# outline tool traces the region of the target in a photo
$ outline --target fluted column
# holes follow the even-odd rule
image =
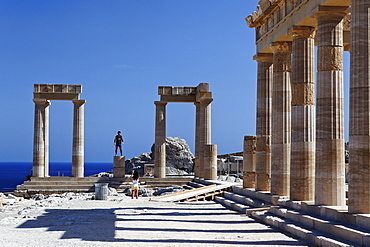
[[[34,135],[33,156],[33,160],[32,177],[45,177],[45,166],[49,164],[44,163],[48,158],[48,152],[45,152],[49,149],[45,148],[45,146],[48,141],[48,129],[46,129],[48,126],[48,118],[49,120],[48,113],[49,111],[47,110],[50,103],[48,100],[34,99],[35,106],[34,121]]]
[[[256,172],[256,153],[257,137],[255,136],[244,136],[243,155],[243,188],[255,188]]]
[[[217,180],[217,145],[205,145],[204,147],[205,151],[204,160],[205,160],[204,179],[211,180]]]
[[[314,201],[315,151],[315,121],[314,76],[314,38],[315,28],[303,26],[296,26],[291,29],[291,34],[293,38],[292,45],[292,70],[291,74],[292,84],[292,114],[291,118],[292,124],[291,147],[290,182],[290,199],[302,201]]]
[[[199,169],[199,176],[200,178],[204,178],[204,155],[205,145],[207,145],[211,144],[211,105],[212,99],[203,99],[201,100],[200,101],[200,129],[199,160],[200,164]]]
[[[73,100],[74,108],[73,132],[73,136],[72,159],[72,177],[84,177],[84,108],[85,100]]]
[[[271,132],[272,110],[272,96],[273,74],[273,54],[258,54],[253,57],[258,63],[257,93],[256,126],[256,134],[257,138],[255,159],[256,164],[254,172],[256,172],[255,185],[256,190],[261,191],[270,191],[271,155]]]
[[[270,47],[274,54],[273,57],[273,91],[272,114],[272,144],[271,167],[271,193],[276,195],[285,196],[289,195],[290,183],[289,179],[290,173],[291,124],[291,50],[292,46],[291,42],[273,42]]]
[[[350,87],[350,130],[349,134],[350,152],[349,177],[349,199],[348,204],[349,212],[354,213],[370,214],[370,166],[370,93],[370,76],[369,72],[370,56],[369,25],[370,27],[369,14],[370,2],[367,0],[352,0],[351,5],[351,64]]]
[[[155,101],[156,109],[156,115],[155,138],[155,161],[154,174],[156,178],[165,178],[166,176],[166,108],[167,102],[159,101]]]
[[[45,177],[49,177],[49,106],[51,105],[50,101],[47,101],[45,108],[45,117],[44,121],[45,137],[45,145],[44,150],[45,156],[44,154],[45,164],[44,175]]]
[[[317,37],[318,52],[317,75],[317,117],[316,148],[315,193],[315,203],[319,205],[341,206],[345,206],[345,158],[344,135],[344,96],[343,73],[343,27],[342,20],[347,13],[325,11],[317,13],[315,16],[318,22]]]
[[[195,133],[195,150],[194,169],[194,175],[195,177],[199,177],[200,161],[199,157],[200,141],[200,102],[194,102],[194,104],[196,108],[196,114]]]

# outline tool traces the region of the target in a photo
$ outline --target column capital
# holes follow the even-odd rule
[[[315,29],[316,31],[316,28],[311,26],[295,26],[290,29],[289,30],[290,35],[294,38],[303,38],[314,39],[316,34]]]
[[[320,6],[314,10],[317,12],[313,15],[318,21],[341,21],[346,15],[350,13],[349,9],[348,7],[338,6]]]
[[[275,42],[272,42],[269,47],[271,49],[274,54],[279,53],[291,53],[292,49],[292,42],[288,41],[279,41]]]
[[[78,105],[82,105],[86,103],[86,100],[72,100],[73,104]]]
[[[33,102],[36,104],[45,104],[45,108],[46,107],[51,105],[51,103],[49,100],[43,99],[33,99]]]
[[[198,101],[200,104],[210,104],[213,100],[213,98],[204,98],[206,99],[202,99]]]
[[[256,60],[258,62],[267,62],[272,63],[273,61],[273,54],[271,53],[257,53],[257,54],[253,56],[253,60]]]
[[[275,42],[272,42],[269,47],[273,53],[291,53],[292,51],[292,42],[290,41],[279,41]]]
[[[164,101],[154,101],[154,104],[157,106],[163,106],[167,105],[168,102]]]

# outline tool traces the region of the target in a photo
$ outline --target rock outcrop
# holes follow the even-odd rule
[[[185,140],[179,137],[166,137],[166,169],[168,175],[185,175],[191,173],[193,170],[193,162],[194,156],[191,152],[190,148]],[[151,149],[152,152],[144,153],[137,157],[127,160],[125,164],[126,174],[130,174],[133,169],[138,170],[140,174],[144,174],[144,168],[145,164],[154,164],[154,143]]]

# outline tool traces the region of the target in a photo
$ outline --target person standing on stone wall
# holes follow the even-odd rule
[[[117,134],[114,139],[115,151],[115,156],[117,156],[117,150],[119,147],[120,151],[121,157],[122,155],[122,144],[124,144],[124,142],[123,138],[121,134],[121,131],[118,131]]]

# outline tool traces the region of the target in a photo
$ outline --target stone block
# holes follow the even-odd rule
[[[312,241],[313,241],[312,231],[299,227],[293,224],[286,224],[284,227],[284,231],[286,231],[293,235],[294,236],[305,240],[309,242]]]
[[[330,222],[328,221],[316,218],[315,217],[314,224],[314,229],[315,229],[319,231],[325,232],[329,232],[333,231],[334,226],[330,224]]]
[[[322,206],[320,210],[320,215],[324,218],[328,220],[340,221],[340,211],[347,210],[347,207],[343,206],[344,207],[336,206]]]
[[[361,246],[363,241],[363,237],[366,235],[363,232],[359,231],[346,227],[342,225],[336,225],[332,226],[331,224],[330,229],[331,229],[329,233],[334,235],[340,238],[343,238],[349,241]]]

